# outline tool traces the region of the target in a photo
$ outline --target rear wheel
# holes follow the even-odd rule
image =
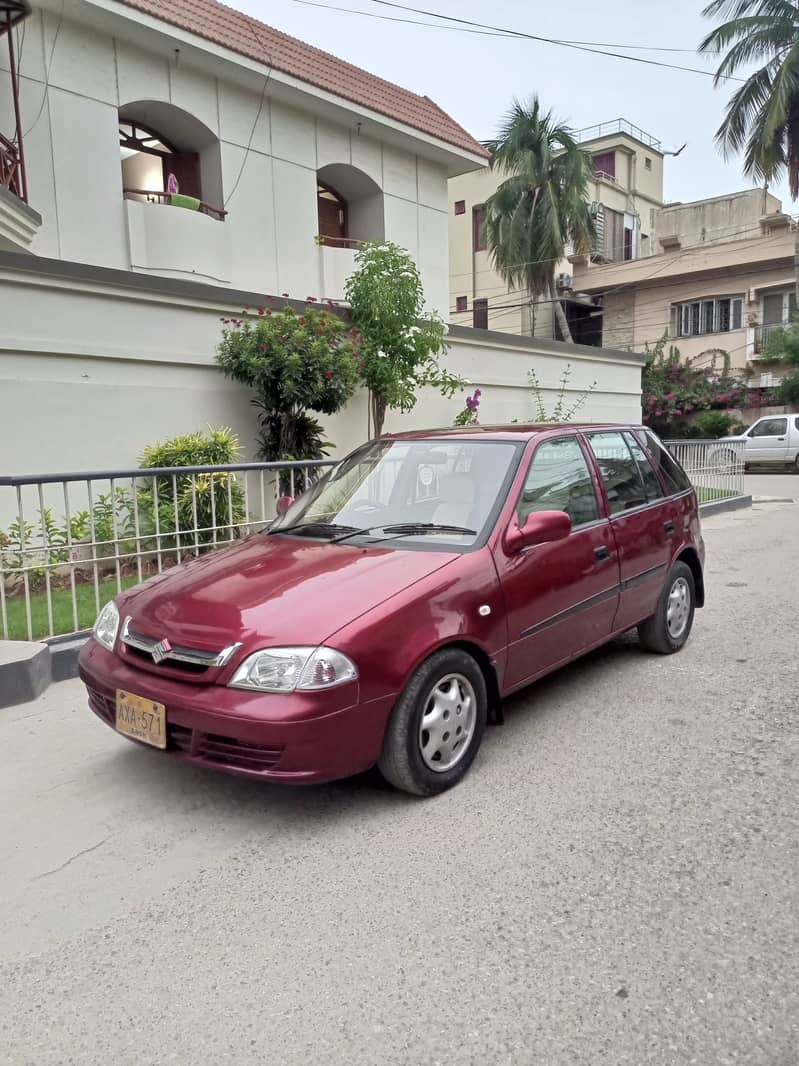
[[[798,452],[793,465],[793,469],[794,473],[799,474],[799,452]]]
[[[721,448],[711,453],[709,457],[709,465],[712,472],[725,474],[734,472],[738,465],[739,461],[735,451],[731,449]]]
[[[397,788],[421,796],[435,795],[457,784],[467,772],[478,751],[485,727],[487,714],[487,690],[482,672],[472,656],[459,649],[445,649],[430,657],[414,674],[391,714],[384,739],[383,748],[378,765],[384,777]]]
[[[638,626],[639,639],[643,647],[650,651],[660,654],[672,654],[682,649],[690,634],[694,617],[696,600],[694,575],[686,563],[676,562],[672,568],[662,591],[655,613],[648,619]]]

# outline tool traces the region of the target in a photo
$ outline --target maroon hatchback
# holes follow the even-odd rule
[[[704,552],[696,496],[684,472],[654,435],[638,426],[475,427],[389,436],[370,442],[343,460],[263,532],[149,580],[106,604],[81,655],[80,670],[94,712],[122,734],[181,759],[239,774],[290,783],[320,782],[350,775],[376,765],[393,785],[419,795],[436,794],[460,781],[476,756],[488,718],[504,697],[636,625],[644,647],[666,655],[683,647],[704,597]]]

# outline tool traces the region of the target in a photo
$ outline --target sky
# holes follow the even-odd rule
[[[623,117],[661,141],[666,151],[688,144],[679,157],[665,157],[665,201],[691,200],[726,194],[750,187],[737,158],[725,162],[713,142],[734,82],[714,89],[712,77],[592,54],[549,44],[411,25],[325,9],[333,5],[390,17],[435,21],[366,0],[314,0],[321,6],[308,6],[295,0],[228,0],[231,4],[269,24],[433,100],[480,141],[493,137],[499,120],[515,96],[524,99],[535,93],[558,118],[576,129]],[[518,0],[396,0],[403,4],[455,17],[562,40],[684,49],[676,52],[624,50],[629,55],[713,71],[716,60],[697,56],[696,45],[715,23],[701,17],[702,0],[602,0],[562,0],[558,3]],[[782,200],[784,210],[794,211],[784,182],[770,190]]]

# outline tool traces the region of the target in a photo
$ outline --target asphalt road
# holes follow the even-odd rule
[[[0,1061],[4,1065],[276,1064],[619,1066],[666,1064],[793,1066],[799,1061],[799,744],[797,740],[797,648],[799,504],[772,504],[707,520],[709,603],[682,655],[650,658],[627,639],[546,681],[508,706],[506,726],[490,730],[475,766],[459,788],[430,802],[394,794],[369,777],[309,791],[287,791],[197,770],[129,745],[88,714],[77,681],[54,687],[39,701],[0,716]]]

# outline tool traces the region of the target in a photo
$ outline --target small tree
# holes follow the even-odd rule
[[[528,376],[531,388],[533,392],[536,406],[535,417],[538,423],[562,423],[571,422],[575,415],[584,405],[590,395],[597,387],[597,380],[593,381],[589,387],[585,389],[571,402],[567,396],[567,392],[571,371],[571,365],[567,364],[560,379],[557,398],[551,412],[547,411],[544,400],[544,393],[542,387],[534,370],[530,370]]]
[[[267,461],[293,461],[322,459],[331,445],[323,439],[322,427],[309,411],[332,415],[341,409],[352,396],[358,381],[362,342],[356,330],[350,329],[330,308],[323,310],[311,307],[300,313],[289,306],[280,311],[259,307],[256,317],[225,321],[222,340],[217,349],[217,362],[225,375],[251,388],[255,394],[251,402],[259,409],[261,429],[257,457]]]
[[[346,284],[346,298],[350,305],[353,324],[363,337],[361,372],[363,383],[369,389],[374,436],[381,435],[387,409],[411,410],[416,402],[418,389],[426,385],[434,387],[449,399],[464,382],[438,365],[438,359],[446,350],[444,323],[436,314],[423,314],[424,296],[418,269],[409,254],[394,243],[373,243],[363,244],[356,255],[356,270]]]

